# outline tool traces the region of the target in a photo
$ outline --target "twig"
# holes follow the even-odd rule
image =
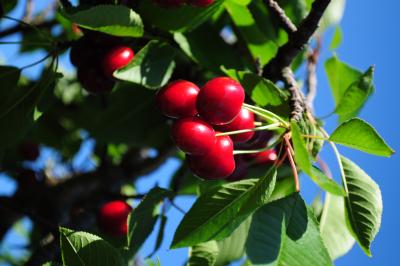
[[[294,177],[295,184],[296,190],[298,193],[300,190],[299,178],[298,176],[297,169],[293,158],[294,152],[293,154],[293,149],[291,146],[289,139],[289,135],[287,134],[285,134],[284,138],[286,146],[286,152],[291,166]]]
[[[294,77],[294,75],[292,71],[289,67],[285,67],[282,72],[282,75],[288,87],[288,89],[291,95],[290,103],[291,105],[291,119],[297,122],[301,120],[303,113],[305,110],[304,96],[302,94]]]
[[[289,33],[293,33],[297,31],[297,28],[290,19],[285,13],[285,11],[280,7],[278,3],[273,0],[267,0],[263,1],[265,2],[271,12],[277,17],[278,17],[281,25],[285,30],[285,31]]]
[[[22,24],[18,24],[17,26],[11,27],[0,32],[0,38],[7,37],[5,36],[11,35],[17,33],[23,33],[27,31],[32,30],[32,28],[28,26]],[[38,24],[34,23],[32,25],[39,29],[44,28],[51,28],[57,24],[57,21],[53,20],[49,20],[51,21],[45,21]]]
[[[315,0],[312,5],[311,11],[307,16],[300,24],[295,32],[289,34],[289,39],[287,43],[279,48],[276,56],[264,67],[263,76],[273,81],[276,81],[282,78],[282,69],[289,66],[295,58],[308,42],[311,37],[318,27],[318,24],[323,14],[330,2],[330,0]]]
[[[24,17],[23,15],[22,21],[24,21],[28,23],[31,19],[33,9],[34,5],[32,0],[26,0],[25,10],[24,13]]]
[[[317,90],[317,83],[316,68],[320,52],[321,46],[321,39],[320,36],[317,40],[317,46],[311,51],[309,53],[307,57],[307,77],[306,81],[307,93],[305,100],[306,103],[312,111],[313,109],[313,103],[316,96]]]

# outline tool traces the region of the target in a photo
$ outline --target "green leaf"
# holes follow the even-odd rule
[[[145,0],[140,2],[139,7],[139,13],[142,15],[143,19],[149,22],[149,24],[153,25],[161,29],[166,31],[181,32],[189,31],[194,29],[198,26],[207,21],[216,12],[221,9],[222,4],[225,0],[216,0],[212,5],[205,7],[200,8],[187,5],[177,8],[168,8],[162,7],[158,5],[154,1],[150,0]]]
[[[276,171],[274,168],[265,176],[259,179],[249,179],[231,183],[225,184],[201,195],[189,211],[184,217],[177,229],[174,236],[171,248],[176,248],[195,245],[196,244],[212,240],[219,240],[230,235],[250,214],[267,202],[275,186],[276,175]]]
[[[128,221],[128,245],[129,253],[132,255],[136,254],[144,242],[151,233],[158,218],[158,206],[165,197],[172,196],[172,192],[158,187],[154,187],[143,199],[139,205],[133,210],[129,216]]]
[[[321,188],[326,191],[327,191],[332,194],[340,196],[345,196],[346,194],[343,188],[339,185],[332,179],[326,176],[321,170],[314,166],[311,169],[311,171],[312,175],[310,175],[311,179]]]
[[[60,227],[60,231],[61,251],[63,263],[65,265],[72,265],[76,266],[81,265],[114,266],[125,265],[125,264],[117,249],[101,238],[95,235],[85,232],[76,232],[66,228]]]
[[[43,266],[61,266],[63,265],[57,262],[47,262],[42,265]]]
[[[219,250],[219,248],[216,241],[212,240],[213,241],[203,242],[205,243],[200,243],[190,248],[189,253],[189,257],[188,266],[214,266],[216,262]]]
[[[370,67],[362,76],[360,76],[358,80],[351,84],[347,90],[344,93],[341,99],[337,104],[335,111],[339,116],[341,121],[347,120],[355,116],[359,111],[365,103],[373,91],[373,84],[372,84],[374,68]]]
[[[353,162],[341,155],[341,162],[343,166],[345,177],[345,183],[348,191],[348,195],[345,199],[346,214],[349,227],[351,228],[353,235],[361,247],[368,256],[371,256],[370,246],[379,230],[381,224],[382,208],[382,199],[379,187],[362,169]]]
[[[131,9],[121,5],[98,5],[88,9],[69,14],[64,13],[63,16],[70,20],[70,21],[79,25],[80,27],[101,32],[112,35],[124,37],[140,37],[143,35],[144,29],[140,16]]]
[[[355,241],[346,225],[346,221],[344,205],[344,198],[342,197],[331,195],[327,195],[325,199],[325,206],[324,212],[321,217],[320,224],[320,229],[321,235],[331,257],[333,261],[334,260],[342,256],[348,252],[354,245]]]
[[[325,68],[328,78],[328,79],[336,104],[340,102],[345,92],[349,87],[353,83],[357,81],[362,74],[360,71],[339,60],[339,59],[336,55],[325,62]]]
[[[175,51],[171,46],[166,43],[154,40],[152,40],[136,54],[131,63],[125,67],[114,72],[114,76],[119,79],[139,84],[147,88],[154,89],[158,88],[166,84],[171,77],[175,64],[174,58],[175,56]]]
[[[333,265],[320,235],[317,221],[312,213],[306,206],[302,198],[296,193],[291,196],[269,203],[254,213],[246,245],[246,254],[253,264],[260,265],[288,265],[293,266],[316,265],[322,266],[329,265]]]
[[[160,225],[156,240],[155,247],[153,251],[148,257],[152,257],[158,251],[162,244],[165,233],[165,229],[167,221],[167,216],[161,214],[160,216],[159,214],[160,221]]]
[[[20,69],[15,67],[9,66],[0,66],[0,84],[2,84],[2,86],[0,90],[0,106],[2,106],[7,103],[9,99],[18,89],[16,88],[20,77],[21,71]]]
[[[366,122],[358,118],[353,118],[341,124],[332,134],[329,139],[334,142],[345,146],[363,151],[371,154],[388,157],[392,155],[394,152],[386,143],[382,138],[372,126]]]
[[[312,170],[312,164],[310,156],[308,152],[304,141],[301,135],[300,129],[297,123],[292,121],[291,125],[291,129],[294,152],[295,152],[294,156],[296,164],[300,167],[300,169],[304,171],[307,175],[311,176],[313,175]]]
[[[343,36],[342,36],[343,34],[341,29],[340,26],[337,26],[335,30],[334,34],[331,41],[329,49],[332,50],[333,50],[337,49],[340,45],[342,41]]]
[[[276,54],[278,47],[274,42],[268,39],[258,27],[255,21],[253,16],[248,7],[238,4],[236,2],[228,0],[229,1],[225,1],[225,6],[233,22],[238,29],[242,36],[249,50],[252,55],[254,60],[259,59],[262,67],[264,65]]]

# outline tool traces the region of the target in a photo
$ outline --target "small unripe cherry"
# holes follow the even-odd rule
[[[174,118],[180,118],[185,117],[196,116],[198,112],[197,111],[196,104],[197,96],[200,90],[196,85],[191,82],[183,80],[178,80],[170,83],[164,87],[159,90],[157,94],[157,103],[163,114],[169,117]]]
[[[200,91],[197,100],[197,109],[201,117],[213,125],[222,125],[231,122],[239,113],[242,107],[244,101],[245,95],[243,87],[236,81],[227,77],[217,77],[207,82]]]
[[[210,5],[215,1],[213,0],[187,0],[188,4],[199,7],[206,7]]]
[[[233,143],[229,136],[219,136],[212,150],[210,150],[207,154],[199,156],[188,155],[186,156],[188,163],[189,167],[193,173],[201,178],[208,180],[217,179],[221,179],[225,178],[229,176],[234,172],[235,168],[235,162],[233,154]]]
[[[175,121],[172,127],[172,137],[177,147],[183,151],[188,154],[197,155],[203,155],[207,153],[212,150],[217,140],[214,129],[207,123],[201,119],[197,117],[189,117],[187,118],[183,118]]]
[[[217,130],[225,132],[241,130],[246,129],[253,129],[254,127],[254,114],[248,110],[242,107],[241,111],[239,113],[234,119],[234,120],[227,124],[219,126],[215,126]],[[254,131],[249,131],[251,132],[248,132],[237,134],[230,135],[231,139],[236,143],[245,142],[249,140],[253,137],[254,133]]]
[[[238,181],[243,179],[246,178],[246,177],[248,173],[248,164],[244,159],[242,155],[236,155],[234,156],[235,164],[235,169],[233,173],[229,176],[226,179],[226,180],[231,181]]]
[[[84,67],[79,67],[77,73],[78,80],[79,80],[85,90],[93,94],[97,94],[111,92],[113,88],[115,83],[113,80],[106,77],[103,74],[100,70],[96,68]]]
[[[116,236],[122,236],[127,234],[128,227],[127,222],[127,218],[133,208],[124,201],[117,200],[115,201],[111,201],[106,203],[100,208],[98,218],[98,224],[100,229],[104,232],[111,235]]]
[[[113,74],[115,70],[119,69],[124,67],[130,63],[134,56],[134,52],[133,51],[130,47],[124,46],[116,46],[109,50],[104,56],[102,60],[102,67],[104,74],[108,77],[113,77]]]
[[[254,164],[270,164],[274,163],[277,159],[278,157],[276,152],[275,149],[270,149],[258,153],[250,154],[249,153],[249,158],[251,158]]]
[[[40,154],[39,145],[36,143],[30,141],[26,141],[26,142],[21,143],[19,147],[19,152],[21,156],[24,160],[34,161],[38,158]]]

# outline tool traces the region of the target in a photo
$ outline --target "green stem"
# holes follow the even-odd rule
[[[267,119],[280,121],[284,126],[285,128],[289,128],[289,126],[287,122],[279,116],[275,114],[274,113],[259,107],[243,103],[243,107],[249,110],[250,111],[254,112],[254,113]]]
[[[273,130],[278,129],[282,126],[280,122],[278,123],[276,123],[268,125],[257,127],[249,129],[246,129],[233,131],[218,133],[216,134],[217,138],[219,136],[225,136],[238,134],[250,132],[266,130]]]
[[[303,135],[301,136],[305,138],[318,139],[327,141],[329,140],[328,138],[314,135]]]
[[[275,141],[271,144],[264,148],[252,150],[234,150],[233,153],[234,155],[245,154],[250,154],[262,152],[270,149],[274,147],[283,140],[283,135],[282,135],[278,137],[277,137]]]

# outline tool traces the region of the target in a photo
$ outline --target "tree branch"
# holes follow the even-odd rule
[[[9,35],[11,35],[17,33],[22,33],[33,29],[31,28],[21,24],[18,24],[17,26],[11,27],[0,32],[0,38],[3,38]],[[49,20],[51,21],[45,21],[38,24],[32,24],[37,28],[51,28],[57,24],[57,21],[53,20]]]
[[[285,11],[280,7],[278,3],[273,0],[266,0],[263,2],[265,2],[268,7],[268,8],[270,11],[272,13],[278,18],[281,25],[285,30],[288,33],[293,33],[297,31],[297,28],[290,19],[285,13]]]
[[[312,112],[313,108],[313,103],[316,96],[317,90],[317,84],[316,69],[320,51],[321,47],[321,40],[319,37],[317,40],[317,46],[311,51],[309,53],[307,57],[307,74],[306,83],[307,93],[305,101],[306,103],[309,107]]]
[[[300,90],[296,81],[294,77],[294,75],[290,67],[285,67],[282,72],[282,75],[284,80],[288,87],[288,89],[291,95],[290,101],[291,113],[291,119],[292,119],[297,122],[301,120],[303,113],[306,108],[304,100],[304,97]]]
[[[289,34],[289,39],[287,43],[279,48],[276,56],[264,67],[263,76],[273,81],[276,81],[282,78],[282,69],[289,66],[295,58],[304,47],[312,36],[318,27],[318,24],[323,14],[330,2],[330,0],[315,0],[312,5],[311,11],[306,18],[302,21],[298,27],[297,31]]]

